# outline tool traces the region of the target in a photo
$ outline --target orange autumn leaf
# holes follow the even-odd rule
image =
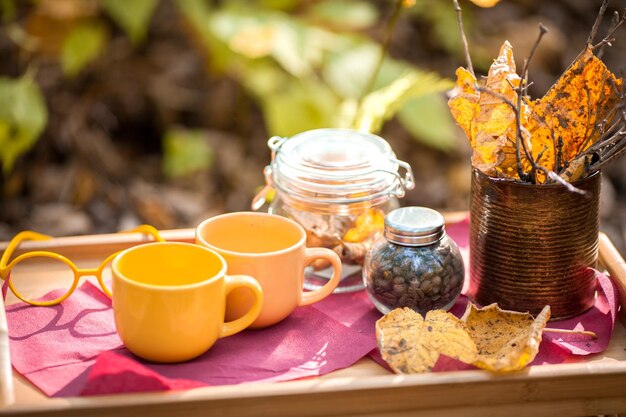
[[[564,180],[573,182],[585,175],[590,159],[584,152],[601,138],[608,123],[615,118],[623,80],[615,77],[589,47],[583,51],[542,99],[530,102],[525,96],[521,103],[519,111],[521,144],[517,150],[516,143],[518,136],[514,106],[517,106],[517,92],[522,81],[516,73],[511,44],[505,42],[484,81],[478,83],[473,75],[463,68],[457,69],[457,85],[449,102],[451,113],[468,138],[473,151],[472,166],[491,176],[519,179],[518,162],[525,174],[532,172],[531,162],[526,156],[526,151],[530,154],[538,167],[532,180],[541,183],[546,182],[546,170],[557,173]]]
[[[601,130],[598,125],[615,111],[619,97],[615,90],[621,87],[622,80],[615,77],[606,67],[602,61],[595,56],[590,48],[586,48],[544,96],[531,104],[532,111],[528,124],[528,129],[532,134],[533,149],[531,154],[538,164],[552,171],[559,172],[562,168],[599,139],[601,135]],[[562,159],[557,162],[558,146],[562,146]]]
[[[375,233],[381,232],[384,227],[384,213],[379,209],[372,208],[365,211],[357,216],[354,226],[346,232],[343,238],[343,242],[356,243],[362,242]]]
[[[456,86],[448,103],[452,114],[457,123],[463,130],[470,142],[470,146],[473,146],[472,123],[478,110],[478,103],[480,95],[476,88],[476,78],[465,68],[459,67],[456,72],[457,77]]]

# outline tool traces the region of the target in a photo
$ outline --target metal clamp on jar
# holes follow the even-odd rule
[[[411,165],[397,159],[389,144],[383,139],[375,135],[351,130],[330,128],[307,131],[289,138],[273,137],[267,143],[272,152],[272,162],[264,171],[267,186],[253,199],[252,210],[258,210],[272,197],[267,212],[291,218],[304,227],[307,233],[307,246],[322,246],[334,250],[341,257],[344,271],[341,282],[334,292],[348,292],[362,289],[361,267],[366,253],[373,242],[382,234],[385,214],[398,207],[398,199],[415,186]],[[324,263],[314,263],[306,270],[304,288],[317,290],[330,278],[330,269]]]

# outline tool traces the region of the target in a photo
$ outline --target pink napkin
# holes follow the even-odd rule
[[[145,363],[128,352],[122,345],[115,331],[110,301],[97,287],[86,281],[68,300],[54,307],[32,307],[21,303],[7,306],[12,362],[14,368],[49,396],[73,396],[81,392],[95,394],[178,388],[196,385],[219,385],[258,381],[281,381],[325,374],[334,370],[349,366],[364,356],[375,347],[375,340],[345,326],[312,307],[299,308],[285,320],[267,329],[246,331],[220,340],[206,353],[193,361],[172,365]],[[44,298],[51,299],[56,295],[53,291]],[[113,379],[117,380],[115,384],[108,383]],[[117,372],[118,367],[126,372]]]
[[[89,374],[88,379],[79,395],[95,395],[136,392],[177,390],[188,389],[204,386],[207,384],[192,380],[168,378],[140,364],[136,361],[114,351],[108,351],[99,355]]]

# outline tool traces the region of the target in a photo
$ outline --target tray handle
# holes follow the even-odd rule
[[[600,261],[612,278],[614,283],[618,288],[620,302],[621,306],[620,311],[620,318],[626,327],[626,263],[620,254],[606,234],[600,232],[599,239],[599,257]]]

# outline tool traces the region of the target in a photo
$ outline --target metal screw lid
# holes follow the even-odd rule
[[[438,212],[429,208],[423,207],[404,207],[392,211],[386,215],[385,220],[384,235],[387,240],[393,243],[406,246],[422,246],[431,244],[440,240],[445,234],[445,222],[443,216]]]

